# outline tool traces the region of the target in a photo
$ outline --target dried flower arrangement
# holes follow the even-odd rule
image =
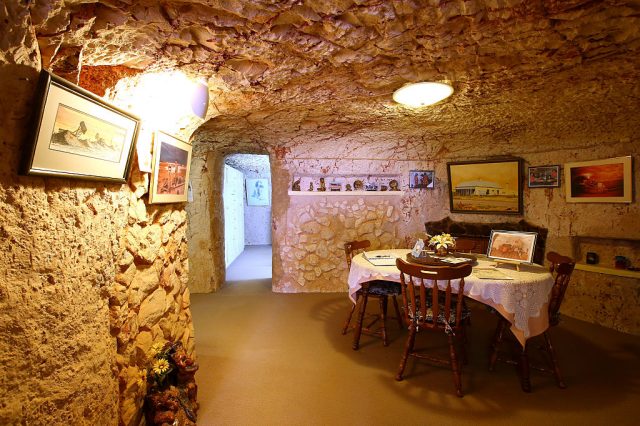
[[[181,425],[195,425],[198,404],[196,400],[197,392],[194,376],[198,368],[197,364],[187,355],[181,343],[174,343],[168,342],[164,344],[157,343],[152,346],[150,356],[150,364],[147,374],[147,395],[145,399],[145,410],[147,424],[152,425],[172,424]]]

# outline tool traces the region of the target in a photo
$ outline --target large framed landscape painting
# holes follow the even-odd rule
[[[125,182],[129,173],[133,151],[140,122],[136,117],[107,103],[93,94],[69,82],[43,70],[41,74],[39,90],[39,105],[34,126],[32,147],[26,160],[24,170],[27,174]]]
[[[566,198],[566,202],[599,203],[632,203],[632,160],[631,156],[580,162],[565,163]]]
[[[507,160],[493,160],[469,162],[459,162],[447,163],[448,171],[450,202],[450,211],[456,213],[479,213],[522,214],[522,159],[509,159]]]
[[[188,198],[188,187],[192,149],[191,145],[163,132],[155,132],[153,144],[153,171],[151,177],[150,199],[150,203],[167,203],[186,202]]]

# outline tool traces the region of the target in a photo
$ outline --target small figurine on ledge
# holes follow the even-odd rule
[[[298,178],[300,179],[294,181],[292,184],[292,191],[300,191],[300,182],[301,178]]]
[[[326,191],[325,181],[324,178],[320,178],[319,183],[320,181],[320,184],[317,190],[317,191],[322,192]]]
[[[346,186],[345,192],[346,191],[352,191],[352,189],[351,184],[347,183]]]
[[[313,182],[309,182],[309,186],[308,191],[313,191],[314,189]]]

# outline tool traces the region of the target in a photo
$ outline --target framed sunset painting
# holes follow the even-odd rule
[[[598,203],[632,203],[632,156],[621,157],[599,160],[565,163],[566,198],[567,202]]]

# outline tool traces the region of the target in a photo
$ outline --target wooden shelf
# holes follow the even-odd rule
[[[291,196],[310,196],[314,197],[333,196],[400,196],[405,193],[402,191],[326,191],[322,192],[318,191],[293,191],[289,190],[288,193]]]
[[[618,276],[640,279],[640,271],[634,271],[622,269],[617,269],[613,268],[594,265],[580,263],[576,263],[575,269],[580,270],[599,273]]]

